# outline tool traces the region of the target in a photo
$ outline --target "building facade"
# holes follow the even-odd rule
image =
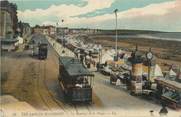
[[[3,38],[13,38],[14,32],[13,27],[12,29],[13,25],[13,24],[10,13],[5,11],[1,11],[0,9],[0,17],[1,15],[0,26],[1,26],[0,29],[0,37]]]
[[[15,38],[17,33],[17,26],[18,22],[17,13],[17,8],[16,4],[11,3],[6,0],[1,0],[0,3],[0,36],[1,46],[1,50],[6,50],[11,51],[16,49],[17,47],[17,43],[19,41]]]
[[[36,26],[32,28],[33,33],[43,33],[43,29],[38,25],[36,25]]]
[[[49,35],[55,35],[56,33],[56,28],[53,26],[49,26]]]
[[[1,2],[0,0],[0,17],[1,15],[0,19],[1,17],[0,24],[1,25],[0,32],[0,37],[2,38],[6,38],[8,39],[13,38],[14,34],[15,35],[17,28],[18,21],[17,14],[17,8],[16,4],[10,3],[6,0],[2,0]]]
[[[55,35],[56,33],[56,28],[55,27],[50,25],[51,26],[41,26],[35,25],[37,26],[33,27],[33,33],[40,33],[46,35]]]
[[[67,27],[57,27],[56,30],[57,34],[61,35],[65,35],[69,33],[69,28]]]
[[[18,24],[18,28],[19,34],[21,37],[25,37],[31,34],[31,28],[29,24],[27,23],[25,23],[20,21]]]

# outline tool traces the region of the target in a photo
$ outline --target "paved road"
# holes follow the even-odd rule
[[[48,53],[48,58],[45,60],[38,60],[37,57],[32,57],[32,55],[31,50],[24,50],[15,52],[5,53],[1,56],[2,63],[1,67],[4,71],[3,72],[8,72],[7,81],[2,84],[2,90],[3,94],[10,94],[14,96],[21,101],[25,101],[30,104],[37,109],[44,110],[49,110],[56,109],[63,110],[61,106],[63,106],[62,102],[56,97],[60,97],[61,91],[57,88],[59,88],[57,76],[58,76],[58,58],[53,50],[49,44],[48,48],[49,52]],[[48,42],[45,37],[45,36],[40,35],[36,34],[32,36],[32,38],[35,42],[37,44],[40,42],[44,42],[48,43]]]
[[[150,111],[153,110],[155,116],[159,116],[159,112],[161,108],[160,104],[159,104],[155,101],[147,99],[146,99],[142,97],[131,96],[126,89],[124,85],[120,86],[111,85],[109,81],[109,76],[105,76],[97,72],[95,72],[94,85],[94,91],[96,95],[97,95],[102,102],[103,106],[102,109],[108,110],[108,111],[112,110],[113,112],[118,113],[125,116],[131,115],[129,116],[148,116],[150,115]],[[174,115],[179,117],[180,115],[180,111],[176,111],[168,108],[168,116],[172,117]],[[125,114],[126,113],[128,114]]]
[[[159,109],[160,107],[160,106],[151,102],[132,96],[128,93],[126,89],[123,85],[121,86],[119,86],[111,85],[109,81],[109,76],[105,76],[97,72],[95,72],[94,85],[95,92],[99,97],[102,101],[104,106],[107,108],[111,108],[128,109],[147,109],[151,110],[154,109]]]

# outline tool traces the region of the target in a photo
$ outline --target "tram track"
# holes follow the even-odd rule
[[[72,104],[73,109],[75,109],[76,113],[86,112],[91,113],[90,105],[87,105],[83,103],[81,104]]]
[[[63,103],[61,103],[56,99],[54,95],[53,96],[49,89],[46,82],[46,63],[45,60],[43,66],[44,64],[44,78],[43,76],[44,80],[43,80],[46,88],[49,94],[52,98],[54,101],[55,103],[56,101],[56,103],[59,107],[65,111],[65,109],[62,104]]]
[[[55,109],[60,109],[64,111],[65,111],[65,108],[63,106],[56,98],[51,92],[48,87],[46,81],[46,62],[41,60],[38,62],[39,76],[37,80],[37,90],[40,97],[46,108],[46,110],[49,110],[53,111]]]
[[[40,80],[41,74],[40,76],[41,72],[41,63],[39,61],[38,63],[39,77],[37,79],[37,90],[40,97],[42,101],[48,110],[50,110],[51,109],[47,102],[44,98],[40,90]]]

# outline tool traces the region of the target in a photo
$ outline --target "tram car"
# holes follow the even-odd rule
[[[181,107],[181,83],[178,82],[165,79],[161,78],[163,79],[159,78],[161,79],[155,79],[155,80],[157,84],[157,94],[158,98],[162,100],[162,102],[166,103],[164,104],[174,109],[180,109]]]
[[[59,77],[58,79],[61,87],[62,87],[64,94],[65,99],[72,102],[92,102],[92,86],[94,74],[93,74],[86,69],[82,64],[79,59],[74,58],[72,57],[68,57],[64,56],[59,58]]]
[[[41,59],[46,59],[47,57],[48,51],[48,47],[46,46],[49,46],[45,43],[40,43],[38,46],[38,58]]]

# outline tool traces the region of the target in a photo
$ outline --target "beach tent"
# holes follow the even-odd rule
[[[157,63],[156,65],[151,67],[151,81],[154,81],[154,79],[159,77],[163,77],[163,74],[161,69],[159,65]],[[148,66],[143,65],[143,75],[147,76],[148,74]]]
[[[175,80],[177,75],[173,70],[172,67],[166,76],[166,78],[169,78],[171,80]]]
[[[103,64],[107,61],[113,61],[113,58],[110,54],[106,53],[102,56],[101,63],[102,64]]]
[[[108,55],[113,57],[116,53],[114,49],[109,50],[105,51],[105,54],[109,54]]]
[[[176,76],[177,74],[171,69],[170,68],[169,75],[170,76]]]
[[[157,63],[154,70],[154,75],[153,73],[154,77],[163,77],[163,74],[161,69],[159,65]]]

